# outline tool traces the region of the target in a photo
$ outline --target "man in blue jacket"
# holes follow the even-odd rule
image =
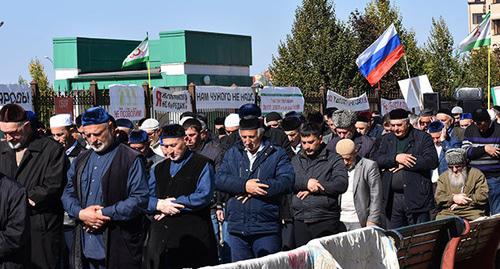
[[[279,213],[280,203],[282,195],[291,193],[294,181],[294,171],[285,150],[270,143],[263,135],[264,130],[261,126],[260,120],[256,117],[249,116],[240,120],[240,129],[239,133],[241,140],[230,148],[226,153],[216,177],[216,189],[228,193],[231,197],[227,203],[227,215],[228,229],[230,234],[228,239],[231,250],[232,262],[260,257],[280,251],[281,245],[280,218]]]

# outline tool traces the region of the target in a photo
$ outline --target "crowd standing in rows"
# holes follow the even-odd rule
[[[135,123],[125,119],[115,119],[100,107],[90,108],[73,121],[70,114],[54,115],[50,120],[50,128],[45,130],[34,114],[12,103],[0,109],[0,130],[4,136],[0,144],[0,268],[121,268],[173,268],[196,267],[249,259],[299,247],[316,238],[370,226],[396,228],[451,216],[458,216],[471,220],[500,213],[500,108],[479,109],[467,114],[459,107],[435,112],[427,109],[416,115],[402,109],[395,109],[381,118],[377,113],[348,111],[327,108],[324,115],[314,111],[305,115],[293,111],[284,115],[274,112],[263,115],[256,104],[246,104],[235,113],[209,122],[204,114],[183,113],[176,124],[162,124],[152,117]]]

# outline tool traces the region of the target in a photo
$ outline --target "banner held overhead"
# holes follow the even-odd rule
[[[110,104],[109,109],[110,114],[117,119],[120,118],[126,118],[132,120],[139,120],[145,117],[145,104],[144,89],[141,87],[133,84],[127,85],[118,84],[114,84],[109,87]]]
[[[12,103],[20,105],[25,110],[33,111],[32,98],[31,90],[29,86],[25,85],[13,84],[0,84],[0,107],[4,106],[4,105]]]
[[[190,94],[187,90],[179,89],[168,89],[156,87],[153,90],[153,102],[155,111],[164,113],[169,112],[183,112],[192,111],[192,107]]]
[[[327,107],[334,107],[338,109],[344,110],[359,111],[366,111],[370,109],[369,104],[368,98],[366,92],[358,97],[352,98],[346,98],[328,89],[327,96]]]
[[[255,96],[253,91],[251,87],[233,87],[211,86],[197,86],[195,96],[196,94],[196,109],[237,109],[243,105],[249,103],[255,103]]]

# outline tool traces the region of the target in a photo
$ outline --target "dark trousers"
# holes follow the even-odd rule
[[[282,225],[282,250],[287,251],[296,248],[295,243],[295,238],[293,221],[289,220],[291,221],[285,221]]]
[[[489,190],[488,194],[489,196],[490,215],[494,215],[500,213],[500,177],[489,177],[488,179],[487,177],[487,182]]]
[[[245,236],[233,234],[229,233],[229,241],[231,248],[231,257],[233,262],[266,256],[267,255],[279,252],[281,248],[281,238],[280,233],[274,234],[251,235]]]
[[[62,212],[60,215],[54,214],[45,213],[41,214],[37,214],[30,216],[31,234],[30,233],[31,247],[31,269],[52,269],[60,267],[61,257],[61,247],[63,243],[63,217]]]
[[[308,243],[310,240],[322,237],[336,234],[340,232],[340,221],[337,219],[330,219],[311,223],[304,223],[303,221],[295,220],[294,223],[294,230],[296,247],[302,246]]]
[[[428,211],[424,212],[409,212],[406,206],[404,194],[400,193],[393,193],[392,208],[390,216],[389,215],[388,229],[394,229],[406,226],[430,221],[430,214]]]
[[[64,241],[61,247],[62,247],[61,256],[61,268],[69,268],[69,257],[71,254],[71,249],[73,244],[74,236],[74,230],[75,230],[73,226],[66,226],[65,224],[64,229]]]

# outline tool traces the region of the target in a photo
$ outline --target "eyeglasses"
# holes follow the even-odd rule
[[[18,127],[18,128],[12,131],[7,132],[5,131],[3,132],[5,137],[7,137],[8,136],[16,139],[22,136],[23,132],[23,127],[28,123],[26,122],[22,124]]]

